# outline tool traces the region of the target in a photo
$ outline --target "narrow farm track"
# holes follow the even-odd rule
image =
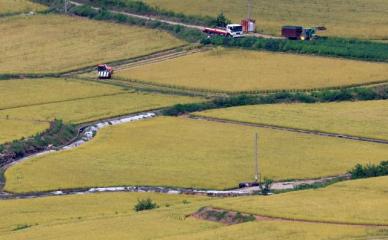
[[[205,27],[205,26],[196,25],[179,22],[170,20],[167,20],[159,17],[142,15],[138,14],[129,13],[124,11],[110,10],[108,10],[109,12],[117,14],[122,14],[131,17],[142,19],[144,20],[157,21],[171,25],[176,25],[198,30],[202,31]],[[251,33],[246,35],[256,37],[260,38],[273,39],[284,39],[281,37],[266,34],[256,33]],[[81,1],[74,0],[69,2],[72,4],[77,6],[88,5]],[[96,10],[100,10],[100,8],[98,7],[91,7]]]
[[[388,227],[388,224],[384,224],[362,223],[355,223],[336,221],[311,220],[307,219],[298,219],[282,217],[278,217],[266,215],[260,215],[245,213],[239,213],[248,216],[254,216],[256,221],[272,221],[291,222],[310,223],[323,224],[338,225],[349,226],[372,227]],[[205,216],[210,216],[206,213],[210,212],[214,212],[225,213],[224,216],[233,216],[238,214],[238,212],[226,209],[211,207],[205,207],[190,215],[192,217],[196,218],[196,219],[220,222],[228,225],[228,223],[223,222],[222,219],[213,219],[215,218],[210,219]]]
[[[221,119],[217,118],[200,116],[190,115],[186,115],[183,117],[192,118],[190,119],[209,121],[223,123],[239,125],[254,127],[261,128],[266,128],[285,131],[300,133],[307,134],[322,136],[328,137],[341,138],[349,140],[375,143],[384,144],[388,144],[388,140],[371,138],[356,136],[344,134],[333,133],[329,133],[311,130],[307,130],[295,128],[285,127],[273,125],[256,123],[243,122],[234,120]]]

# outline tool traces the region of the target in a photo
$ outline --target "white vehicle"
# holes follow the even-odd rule
[[[235,38],[236,37],[242,37],[244,33],[243,34],[243,29],[242,25],[238,24],[228,24],[226,27],[226,31],[227,31],[229,35]]]

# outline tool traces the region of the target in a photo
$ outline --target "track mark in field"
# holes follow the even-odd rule
[[[349,135],[345,134],[329,133],[317,131],[307,130],[302,129],[285,127],[273,125],[264,124],[256,123],[241,122],[241,121],[221,119],[210,117],[199,116],[191,115],[184,116],[191,119],[209,121],[223,123],[239,125],[254,127],[262,128],[266,128],[278,130],[287,131],[306,134],[316,135],[320,136],[340,138],[348,140],[360,141],[367,142],[384,144],[388,144],[388,140],[378,139]]]
[[[189,216],[193,217],[197,219],[218,222],[228,225],[237,224],[246,222],[251,221],[276,221],[291,222],[310,223],[321,224],[340,225],[349,226],[372,227],[388,227],[388,224],[359,223],[354,223],[335,221],[312,220],[304,219],[297,219],[282,217],[275,217],[264,215],[260,215],[245,213],[224,209],[212,207],[205,207],[200,209],[196,212]]]

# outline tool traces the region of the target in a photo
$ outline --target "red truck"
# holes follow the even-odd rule
[[[316,38],[316,31],[319,30],[323,30],[323,27],[313,28],[305,28],[301,26],[283,26],[281,30],[282,36],[288,39],[295,40],[310,40]]]

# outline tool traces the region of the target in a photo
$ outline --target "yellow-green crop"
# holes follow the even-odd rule
[[[314,190],[307,190],[274,195],[266,197],[260,197],[256,196],[252,197],[228,199],[224,201],[212,202],[213,206],[236,210],[255,214],[296,219],[349,223],[388,224],[388,193],[387,191],[388,177],[379,177],[360,180],[354,180],[335,184],[328,187]]]
[[[222,119],[234,120],[243,122],[264,124],[319,131],[353,135],[374,138],[388,139],[388,100],[380,100],[378,101],[338,102],[334,103],[308,104],[286,104],[264,105],[256,105],[206,111],[195,114],[197,115],[212,117]]]
[[[144,55],[154,52],[182,45],[183,42],[166,33],[161,31],[144,28],[90,20],[82,18],[54,15],[38,15],[34,16],[22,16],[2,18],[0,21],[0,30],[3,36],[0,40],[0,44],[3,50],[0,59],[0,73],[24,73],[61,72],[101,63]]]
[[[264,176],[277,179],[311,178],[323,176],[342,174],[358,163],[376,163],[386,159],[388,152],[387,145],[353,141],[329,137],[324,137],[290,132],[179,118],[162,117],[155,119],[142,121],[106,128],[99,132],[94,140],[75,149],[34,158],[16,165],[6,171],[6,190],[14,192],[24,192],[93,186],[138,185],[172,186],[221,189],[235,187],[242,181],[252,180],[254,175],[253,146],[254,132],[260,132],[260,166]]]
[[[379,81],[388,80],[388,64],[356,61],[322,57],[306,56],[286,54],[217,48],[210,51],[191,55],[157,63],[150,64],[128,69],[118,72],[117,76],[122,79],[127,79],[192,89],[227,91],[274,90],[306,89],[321,88],[367,83]]]
[[[31,2],[27,0],[0,0],[0,14],[7,14],[20,13],[24,13],[32,11],[37,11],[46,9],[46,7],[42,5]]]
[[[303,0],[253,0],[252,18],[256,19],[257,30],[276,35],[280,35],[281,26],[286,25],[299,25],[307,27],[322,26],[326,26],[327,31],[318,33],[322,35],[348,37],[356,37],[372,39],[386,39],[388,36],[388,14],[387,16],[388,6],[386,0],[344,0],[340,1],[334,0],[317,1]],[[241,19],[247,18],[247,6],[246,1],[234,0],[142,0],[152,5],[165,9],[192,15],[211,16],[215,17],[222,12],[235,23],[240,23]]]

